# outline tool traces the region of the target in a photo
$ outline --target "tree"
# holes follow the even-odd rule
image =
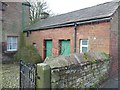
[[[31,0],[27,1],[29,2],[31,6],[30,9],[30,22],[31,20],[30,24],[32,24],[45,17],[45,18],[49,16],[50,10],[48,10],[48,8],[47,3],[43,0],[35,0],[34,2]]]

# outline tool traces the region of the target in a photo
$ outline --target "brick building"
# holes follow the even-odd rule
[[[75,11],[64,14],[51,17],[48,18],[36,23],[32,26],[24,30],[24,32],[26,32],[27,37],[26,37],[28,42],[31,44],[35,45],[37,49],[41,55],[43,60],[47,57],[50,56],[67,55],[71,53],[79,53],[91,51],[92,52],[104,52],[111,55],[112,59],[111,70],[112,68],[112,74],[116,72],[117,72],[118,66],[118,28],[120,13],[120,6],[119,1],[111,1],[113,2],[109,2],[98,5],[91,7]]]
[[[19,39],[20,33],[23,31],[21,30],[25,28],[24,27],[29,25],[29,7],[30,7],[29,3],[15,2],[0,2],[0,5],[1,9],[0,7],[1,17],[2,15],[1,20],[1,26],[2,24],[1,28],[2,26],[1,30],[2,28],[1,33],[2,33],[1,38],[1,42],[0,42],[2,45],[2,54],[3,58],[2,60],[4,61],[12,59],[9,57],[12,57],[17,50],[18,48],[19,43]]]

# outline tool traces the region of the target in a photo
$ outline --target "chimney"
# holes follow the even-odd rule
[[[41,19],[45,19],[49,17],[49,13],[45,12],[44,12],[42,13],[41,14]]]

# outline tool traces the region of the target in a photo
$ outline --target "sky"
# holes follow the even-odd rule
[[[47,2],[48,7],[52,12],[54,14],[61,14],[73,11],[88,7],[103,3],[111,1],[114,1],[112,0],[43,0]]]

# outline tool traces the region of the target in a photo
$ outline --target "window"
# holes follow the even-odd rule
[[[17,37],[13,37],[9,36],[11,37],[7,37],[7,51],[17,51]]]
[[[80,40],[80,53],[83,53],[88,52],[88,40],[86,39],[82,39],[84,40]]]

